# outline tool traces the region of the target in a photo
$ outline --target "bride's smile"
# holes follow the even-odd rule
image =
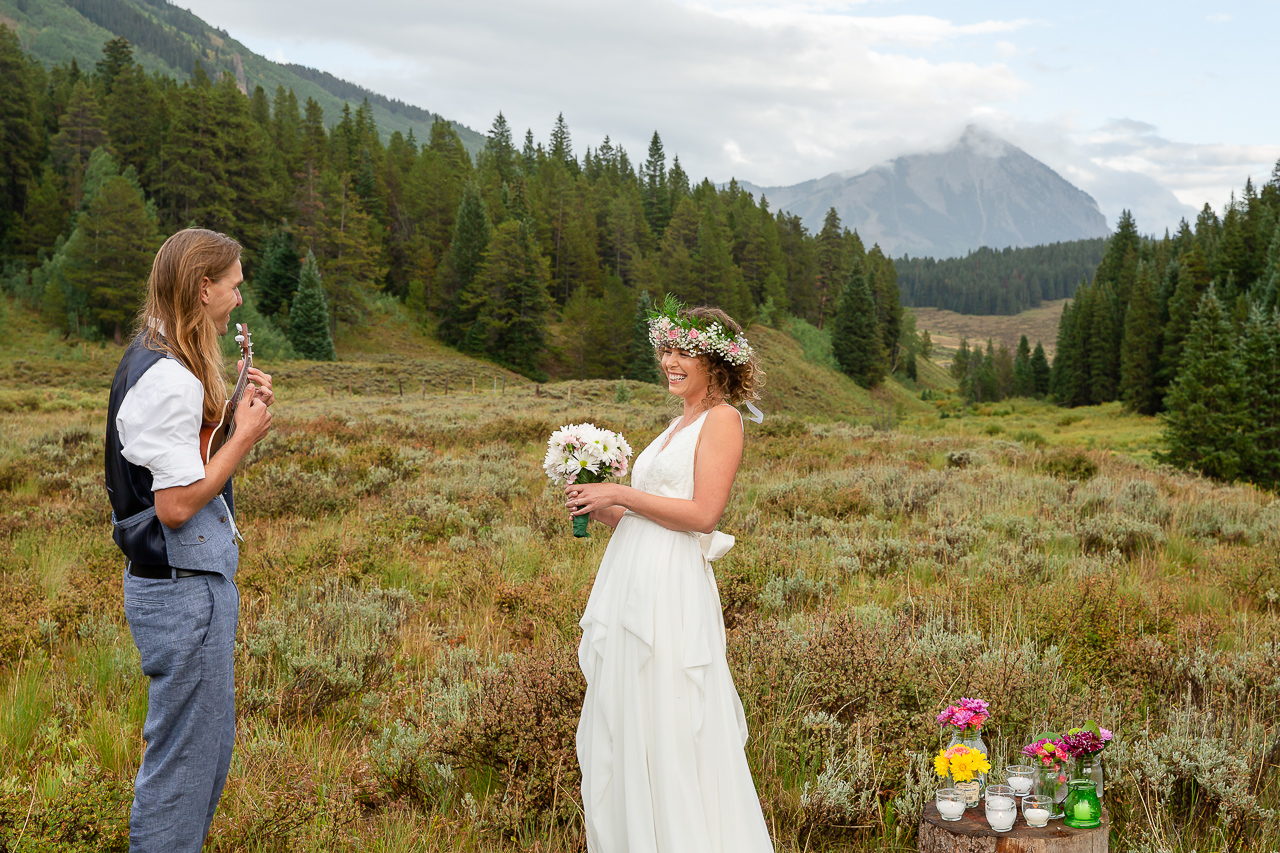
[[[660,363],[668,381],[669,390],[674,394],[691,401],[699,401],[705,396],[709,379],[705,366],[700,357],[682,350],[670,349],[662,351]]]

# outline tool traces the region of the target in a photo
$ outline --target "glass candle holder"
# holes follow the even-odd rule
[[[936,793],[936,803],[941,819],[948,821],[956,821],[961,819],[966,808],[965,794],[957,788],[939,788]]]
[[[1017,816],[1017,798],[1013,788],[1006,785],[990,785],[987,789],[985,799],[985,812],[988,823],[995,832],[1006,832],[1012,828]]]
[[[1046,826],[1050,818],[1054,804],[1052,798],[1044,795],[1030,795],[1022,799],[1023,816],[1029,826],[1036,827],[1042,827]]]
[[[1024,797],[1030,794],[1034,785],[1035,769],[1030,765],[1006,765],[1005,772],[1006,784],[1013,789],[1017,796]]]
[[[1101,826],[1102,807],[1097,795],[1094,781],[1090,779],[1073,779],[1068,784],[1068,793],[1064,806],[1064,824],[1074,828],[1089,828]]]

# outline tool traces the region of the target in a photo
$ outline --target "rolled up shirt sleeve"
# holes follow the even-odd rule
[[[123,448],[123,456],[131,463],[148,469],[153,474],[152,490],[156,490],[188,485],[204,478],[205,472],[199,451],[199,435],[203,411],[203,387],[198,378],[174,359],[163,358],[144,373],[126,395],[117,414],[116,425]]]

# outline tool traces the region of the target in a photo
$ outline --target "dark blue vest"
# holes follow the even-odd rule
[[[124,458],[116,424],[117,415],[126,395],[147,370],[167,355],[144,347],[140,334],[127,348],[118,366],[110,391],[105,438],[105,482],[115,519],[121,521],[153,507],[155,501],[152,486],[152,474],[147,468],[135,465]],[[113,538],[127,558],[134,563],[158,566],[169,565],[169,557],[161,522],[155,516],[130,527],[113,526]],[[230,509],[234,513],[232,482],[228,480],[222,493]]]

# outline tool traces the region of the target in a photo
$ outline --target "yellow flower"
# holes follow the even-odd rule
[[[939,752],[934,761],[936,775],[944,776],[949,773],[956,782],[969,782],[980,773],[988,773],[991,768],[990,762],[985,755],[977,750],[959,745]]]

